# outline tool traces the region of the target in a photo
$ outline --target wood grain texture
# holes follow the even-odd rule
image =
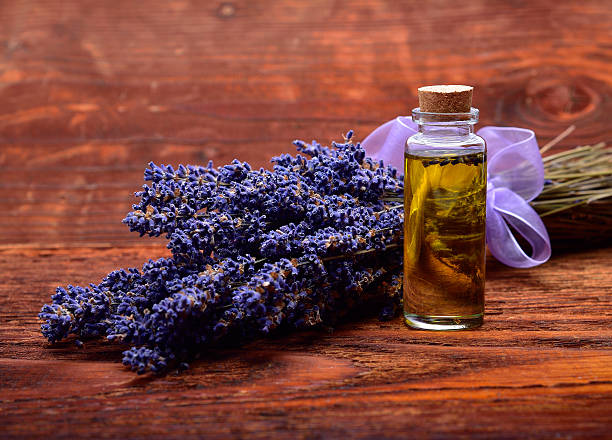
[[[559,148],[610,139],[610,115],[612,111],[611,32],[612,8],[602,1],[467,2],[460,8],[448,1],[415,3],[394,1],[299,1],[218,3],[206,1],[20,1],[0,3],[0,207],[5,214],[0,221],[0,241],[3,245],[105,242],[119,246],[139,243],[119,222],[128,209],[132,192],[139,188],[146,162],[182,163],[229,162],[234,156],[263,167],[272,155],[291,150],[293,138],[329,142],[353,127],[361,139],[379,124],[416,106],[416,88],[422,84],[467,83],[475,85],[474,105],[480,108],[482,123],[533,127],[541,141],[548,141],[572,123],[579,127]]]
[[[185,373],[158,378],[137,376],[120,366],[121,347],[101,342],[88,342],[83,349],[76,349],[71,341],[50,346],[40,336],[35,315],[51,288],[67,278],[79,284],[98,279],[114,267],[135,265],[148,256],[164,255],[159,248],[78,248],[46,250],[17,249],[0,251],[0,266],[8,276],[0,289],[0,318],[4,324],[0,333],[0,417],[5,438],[93,436],[97,438],[139,437],[145,438],[277,438],[456,438],[608,438],[611,428],[612,394],[612,293],[609,270],[610,256],[608,249],[563,255],[534,270],[514,270],[489,261],[485,326],[476,332],[436,333],[407,330],[399,319],[385,323],[368,317],[341,325],[331,334],[322,330],[298,333],[257,341],[239,349],[209,351]]]
[[[225,163],[236,157],[264,167],[272,155],[291,150],[292,139],[331,141],[353,127],[359,140],[381,123],[416,106],[416,87],[427,84],[464,83],[476,86],[474,101],[483,123],[532,127],[543,144],[574,123],[578,128],[555,149],[611,140],[612,88],[612,12],[609,1],[469,1],[460,3],[440,0],[421,2],[381,0],[329,1],[217,1],[195,0],[97,1],[21,0],[0,2],[0,230],[0,438],[459,438],[610,438],[612,430],[612,264],[610,249],[555,254],[549,263],[533,270],[514,270],[489,262],[485,327],[475,332],[435,333],[409,331],[397,320],[384,324],[369,316],[344,324],[332,333],[313,331],[258,341],[240,349],[211,351],[184,373],[161,378],[137,377],[120,366],[120,347],[94,341],[79,350],[70,342],[49,346],[39,334],[36,314],[57,285],[95,282],[115,267],[140,266],[145,259],[167,255],[162,240],[140,239],[120,223],[140,186],[145,163]]]

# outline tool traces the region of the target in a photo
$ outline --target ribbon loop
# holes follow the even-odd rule
[[[542,160],[534,132],[527,129],[512,127],[500,127],[488,126],[478,130],[478,135],[484,138],[487,144],[487,167],[488,179],[497,187],[507,187],[527,201],[533,200],[542,191],[544,180],[544,172]]]
[[[512,267],[523,268],[532,267],[543,263],[548,260],[551,254],[550,240],[544,224],[538,215],[528,203],[539,195],[543,187],[544,171],[542,160],[534,132],[524,128],[487,126],[479,130],[478,134],[484,138],[487,144],[487,172],[488,176],[486,233],[488,246],[494,257],[501,262]],[[364,139],[362,144],[368,155],[398,169],[401,175],[404,170],[404,146],[407,139],[419,130],[410,117],[401,116],[380,126]],[[531,256],[527,255],[520,246],[512,232],[511,227],[526,239],[532,249]]]
[[[544,224],[538,215],[528,203],[520,196],[507,188],[496,188],[488,191],[487,196],[487,208],[486,229],[487,243],[491,252],[497,260],[509,266],[519,268],[527,268],[539,265],[548,260],[551,254],[550,240]],[[510,226],[526,239],[532,249],[531,256],[527,255],[521,247],[512,233]]]
[[[400,175],[404,175],[404,146],[407,139],[418,131],[417,125],[413,122],[411,117],[405,117],[399,116],[378,127],[363,140],[361,144],[371,158],[378,160],[383,160],[385,164],[395,167]]]

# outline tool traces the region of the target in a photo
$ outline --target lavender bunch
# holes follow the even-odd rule
[[[172,367],[182,366],[208,346],[231,341],[243,341],[275,331],[333,324],[349,310],[370,296],[384,299],[381,316],[389,318],[397,309],[401,284],[397,272],[401,261],[400,246],[403,217],[400,203],[384,201],[383,194],[402,191],[402,183],[393,169],[366,157],[361,145],[352,143],[350,131],[343,142],[328,147],[296,141],[297,156],[283,155],[272,160],[273,170],[254,170],[246,163],[235,161],[223,167],[180,166],[176,169],[151,163],[145,174],[146,185],[136,194],[140,199],[124,220],[131,230],[147,236],[165,235],[173,257],[147,262],[142,269],[114,270],[97,285],[60,287],[39,315],[43,334],[53,343],[74,334],[82,338],[101,337],[132,345],[124,354],[124,364],[141,373],[148,371],[163,372]]]

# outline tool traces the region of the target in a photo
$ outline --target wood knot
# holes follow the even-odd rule
[[[217,15],[221,18],[226,19],[233,17],[235,15],[236,9],[235,5],[232,3],[223,3],[218,7],[217,11]]]
[[[572,120],[580,118],[591,112],[599,105],[600,99],[597,93],[587,85],[583,83],[572,81],[572,79],[563,79],[559,78],[542,81],[534,81],[529,84],[527,88],[526,95],[527,104],[557,120]]]

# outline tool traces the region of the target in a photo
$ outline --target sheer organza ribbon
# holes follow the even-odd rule
[[[541,264],[548,260],[551,254],[551,247],[549,237],[542,220],[529,204],[542,191],[544,180],[544,172],[542,160],[534,132],[524,128],[487,126],[480,129],[477,134],[484,138],[487,144],[487,170],[488,178],[487,189],[486,234],[487,245],[495,258],[506,265],[519,268],[527,268]],[[404,146],[408,137],[417,132],[417,127],[410,117],[397,117],[374,130],[362,143],[368,155],[395,167],[403,175],[404,163]],[[532,249],[531,255],[527,255],[516,240],[511,227],[528,241]]]

